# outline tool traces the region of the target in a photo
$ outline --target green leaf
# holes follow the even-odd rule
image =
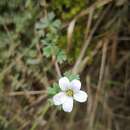
[[[60,90],[60,88],[58,84],[56,83],[53,84],[53,85],[48,88],[48,96],[53,96],[59,92]]]
[[[52,98],[50,98],[47,100],[50,106],[53,106],[54,104]]]
[[[64,51],[60,50],[57,55],[57,62],[62,63],[67,59],[67,58]]]
[[[55,18],[55,14],[52,12],[51,11],[48,15],[48,20],[51,21]]]
[[[61,21],[59,20],[55,20],[52,24],[52,26],[58,29],[61,27]]]
[[[65,76],[71,81],[75,79],[80,80],[80,78],[78,74],[74,74],[69,71],[67,72],[65,72],[64,75]]]
[[[35,29],[38,30],[42,29],[46,27],[45,25],[39,22],[35,24]]]
[[[43,40],[42,38],[41,43],[43,43],[43,45],[47,45],[46,46],[50,44],[50,42],[48,40],[44,39]]]
[[[48,47],[43,48],[43,53],[47,58],[51,56],[52,54],[52,47],[50,46],[46,46]]]
[[[44,55],[48,58],[54,55],[56,56],[57,62],[62,63],[66,60],[66,56],[64,51],[57,46],[57,44],[59,37],[59,30],[61,26],[61,21],[57,19],[55,21],[54,17],[55,19],[55,14],[52,12],[48,14],[48,16],[41,19],[40,22],[37,23],[35,29],[37,29],[36,31],[39,37],[39,41],[44,45],[43,52]]]
[[[43,30],[38,30],[37,33],[39,37],[44,37],[45,34]]]

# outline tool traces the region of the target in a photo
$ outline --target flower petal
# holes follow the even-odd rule
[[[69,87],[70,83],[68,78],[66,77],[62,77],[61,79],[60,77],[59,84],[59,85],[62,91],[63,90],[64,91],[65,90]]]
[[[54,96],[53,95],[53,99],[54,105],[59,105],[63,104],[64,100],[65,102],[66,96],[64,92],[60,92]]]
[[[62,106],[64,111],[67,112],[71,112],[73,108],[73,98],[71,97],[66,97],[66,99]]]
[[[81,86],[81,82],[78,80],[75,79],[71,81],[70,85],[72,89],[76,92],[80,90]]]
[[[81,102],[81,103],[86,101],[88,96],[86,92],[80,90],[80,91],[74,94],[74,99],[79,102]]]

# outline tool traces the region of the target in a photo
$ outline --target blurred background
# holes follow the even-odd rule
[[[80,130],[130,130],[130,0],[48,0],[0,0],[0,130]],[[58,82],[59,76],[63,75],[65,71],[71,71],[71,73],[80,75],[80,77],[82,84],[82,89],[88,93],[88,101],[82,104],[78,103],[74,103],[74,110],[70,113],[66,113],[57,109],[55,106],[51,106],[49,102],[51,97],[48,94],[48,89],[54,82]]]

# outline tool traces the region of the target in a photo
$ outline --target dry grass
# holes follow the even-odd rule
[[[6,128],[2,127],[2,124],[6,125],[9,130],[31,130],[80,130],[78,129],[87,130],[129,130],[130,128],[130,88],[130,42],[130,20],[128,12],[130,5],[129,1],[121,0],[117,2],[113,0],[97,0],[78,13],[73,19],[64,23],[63,30],[67,30],[67,44],[64,46],[69,56],[73,50],[74,52],[76,47],[80,50],[79,54],[73,63],[63,63],[63,65],[59,65],[55,59],[55,55],[49,62],[41,55],[39,44],[35,47],[37,54],[37,58],[42,63],[36,67],[27,65],[24,61],[24,57],[29,48],[25,48],[24,52],[20,53],[20,51],[16,52],[19,47],[15,44],[16,40],[12,38],[11,33],[7,25],[3,25],[4,29],[11,44],[6,53],[10,60],[8,64],[8,59],[2,68],[0,74],[0,81],[4,81],[3,88],[0,97],[0,116],[1,126],[0,130],[6,130]],[[69,113],[69,114],[59,110],[54,106],[49,106],[47,91],[48,86],[58,79],[64,72],[64,70],[72,70],[73,73],[80,74],[83,89],[88,92],[88,101],[83,104],[75,104],[73,112]],[[83,35],[83,39],[79,42],[79,46],[76,46],[73,41],[76,32],[75,31],[78,26],[82,27],[81,35]],[[16,76],[14,73],[20,72],[20,78],[16,80]],[[14,86],[24,86],[16,91],[15,92]],[[45,8],[43,13],[47,14],[48,10]],[[29,85],[30,89],[26,89],[26,85]]]

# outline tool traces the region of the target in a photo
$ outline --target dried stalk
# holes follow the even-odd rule
[[[106,61],[107,51],[108,43],[109,43],[108,39],[106,39],[103,46],[102,53],[102,58],[100,70],[99,79],[97,87],[97,91],[95,97],[92,111],[91,112],[90,121],[89,125],[89,129],[93,129],[93,126],[95,118],[97,108],[99,99],[99,93],[97,93],[101,91],[101,89],[103,80],[105,68]]]
[[[15,92],[11,92],[6,95],[11,96],[16,96],[29,95],[35,95],[44,94],[48,92],[44,90],[39,90],[41,91],[21,91]]]
[[[57,73],[59,79],[61,77],[61,73],[60,68],[56,60],[55,55],[54,57],[53,55],[52,60],[54,64],[55,69]]]
[[[92,39],[93,35],[97,29],[99,25],[103,19],[107,12],[109,8],[107,8],[101,15],[101,16],[98,20],[94,27],[93,28],[90,34],[87,39],[86,39],[84,44],[81,50],[81,52],[73,68],[73,73],[75,73],[75,74],[79,71],[80,65],[81,62],[85,54],[86,50],[90,43]]]

